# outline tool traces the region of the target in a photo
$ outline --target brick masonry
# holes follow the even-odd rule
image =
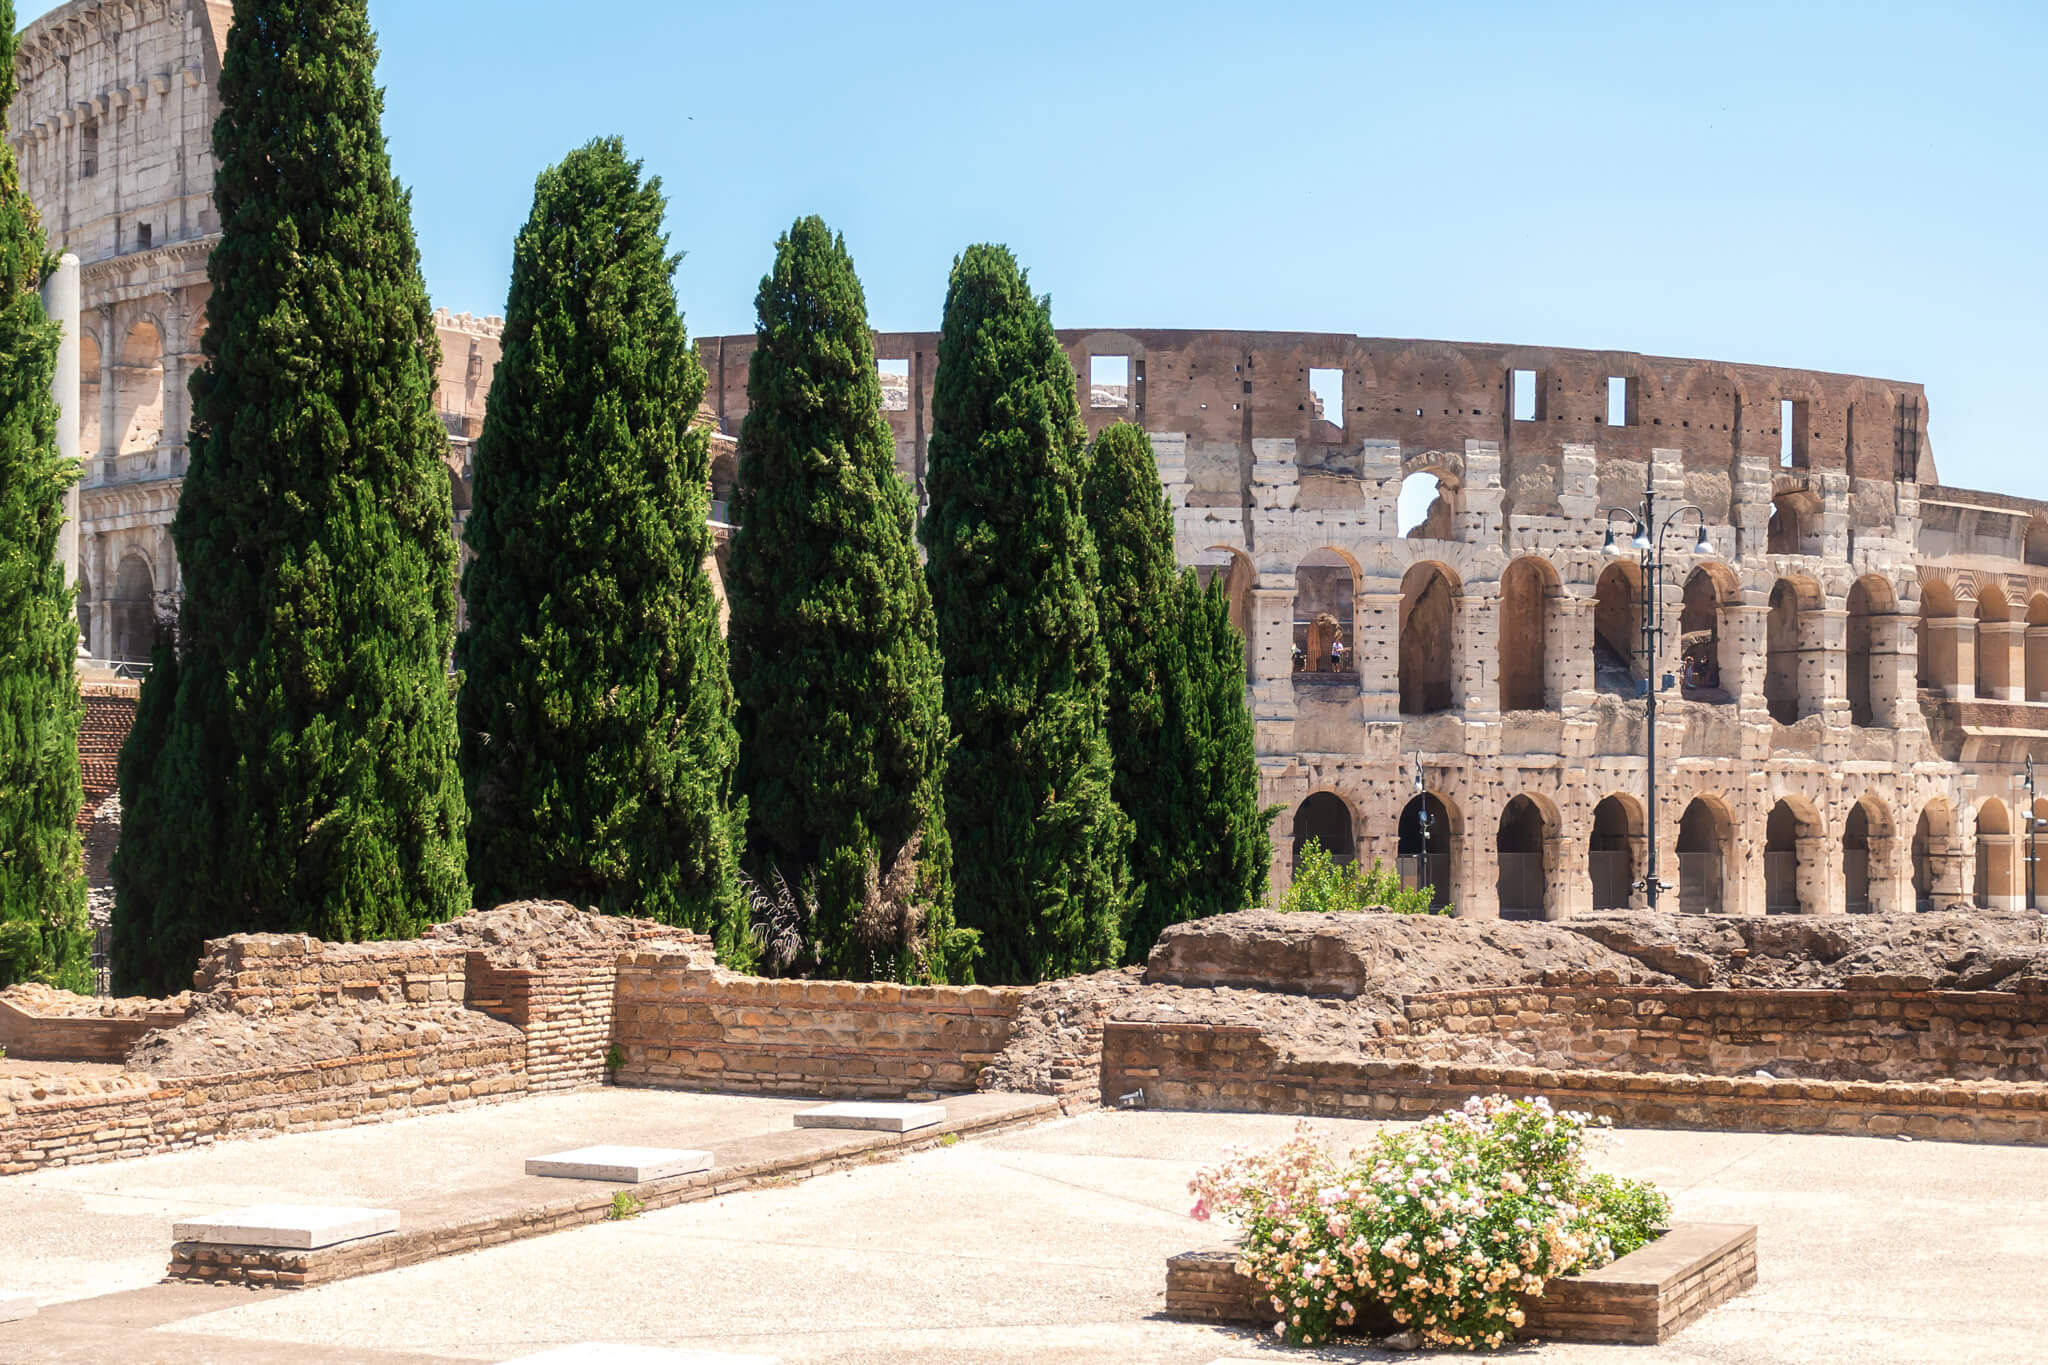
[[[1658,1241],[1601,1269],[1550,1281],[1542,1296],[1521,1299],[1527,1320],[1517,1337],[1600,1343],[1657,1344],[1670,1338],[1708,1310],[1750,1289],[1756,1282],[1756,1227],[1720,1224],[1680,1224]],[[1211,1250],[1181,1254],[1167,1261],[1166,1315],[1203,1321],[1269,1323],[1273,1317],[1268,1293],[1235,1269],[1235,1251]]]

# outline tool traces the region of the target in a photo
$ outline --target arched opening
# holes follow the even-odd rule
[[[1767,820],[1764,860],[1765,866],[1765,906],[1767,914],[1798,914],[1807,909],[1801,886],[1803,870],[1799,844],[1811,834],[1810,822],[1803,821],[1790,803],[1781,800],[1772,809]]]
[[[1870,819],[1864,803],[1860,802],[1852,808],[1845,824],[1842,842],[1845,892],[1845,909],[1850,913],[1869,913],[1872,909],[1870,881]]]
[[[1427,885],[1433,889],[1432,905],[1441,907],[1449,903],[1451,876],[1452,831],[1449,813],[1443,802],[1432,793],[1413,797],[1403,810],[1397,834],[1397,856],[1404,884],[1412,889]]]
[[[1679,880],[1679,907],[1682,913],[1717,914],[1723,910],[1726,860],[1731,843],[1732,823],[1726,811],[1705,797],[1692,800],[1681,817],[1678,842]]]
[[[1338,865],[1347,865],[1355,861],[1356,849],[1353,814],[1349,805],[1342,797],[1330,792],[1317,792],[1308,796],[1296,810],[1293,821],[1292,866],[1298,870],[1305,845],[1313,838]]]
[[[1244,643],[1246,680],[1253,678],[1252,628],[1250,605],[1256,574],[1247,556],[1227,547],[1211,547],[1197,554],[1195,565],[1199,585],[1206,591],[1220,581],[1229,606],[1230,619]]]
[[[2023,549],[2023,560],[2027,565],[2048,567],[2048,525],[2039,517],[2035,517],[2029,523],[2024,536]]]
[[[1957,893],[1953,816],[1946,802],[1936,799],[1924,807],[1916,824],[1911,850],[1916,908],[1921,911],[1931,911],[1953,903]]]
[[[2030,599],[2026,619],[2025,652],[2026,696],[2029,701],[2048,701],[2048,594],[2037,593]]]
[[[1764,692],[1769,714],[1777,723],[1789,725],[1797,722],[1803,714],[1801,671],[1803,657],[1801,607],[1798,590],[1790,581],[1780,579],[1775,583],[1770,596],[1767,624],[1767,660]]]
[[[1399,660],[1400,713],[1407,715],[1425,715],[1451,710],[1454,704],[1453,679],[1456,646],[1458,588],[1438,565],[1424,563],[1412,567],[1404,578],[1399,628],[1400,645]]]
[[[1767,529],[1767,554],[1793,555],[1818,552],[1818,547],[1809,543],[1814,521],[1820,509],[1818,500],[1810,494],[1794,491],[1777,495],[1772,501],[1772,510]]]
[[[78,410],[81,454],[88,459],[101,454],[102,354],[98,338],[90,332],[83,332],[80,338],[80,387]]]
[[[1681,694],[1685,699],[1725,703],[1733,699],[1723,686],[1721,671],[1721,641],[1719,627],[1722,602],[1719,586],[1706,568],[1695,568],[1686,581],[1680,620],[1680,643],[1683,669]]]
[[[1297,569],[1294,617],[1294,654],[1296,671],[1314,674],[1335,674],[1347,679],[1356,679],[1357,665],[1353,652],[1355,577],[1351,562],[1333,550],[1320,549],[1308,554]]]
[[[2015,889],[2014,841],[2009,814],[2003,802],[1996,798],[1987,798],[1978,809],[1976,820],[1975,858],[1975,903],[1979,908],[2002,909],[2017,908],[2019,898]]]
[[[1497,883],[1498,904],[1502,918],[1543,918],[1546,910],[1547,870],[1545,862],[1546,824],[1541,809],[1527,795],[1518,795],[1504,808],[1497,835],[1498,878]]]
[[[111,615],[108,659],[121,662],[140,662],[148,659],[155,643],[155,592],[152,572],[147,560],[138,554],[129,554],[120,563],[114,592],[110,600]]]
[[[156,326],[147,319],[136,323],[127,334],[116,371],[117,400],[116,410],[119,439],[118,453],[125,454],[154,450],[163,442],[164,380],[162,338]]]
[[[1638,824],[1632,802],[1620,796],[1608,796],[1595,807],[1589,849],[1589,868],[1592,885],[1592,902],[1594,910],[1625,909],[1631,905],[1635,869],[1633,844],[1638,836]]]
[[[1882,580],[1865,577],[1852,585],[1848,598],[1846,681],[1852,724],[1867,727],[1889,722],[1888,708],[1878,704],[1885,691],[1878,673],[1879,657],[1875,648],[1879,629],[1876,617],[1892,615],[1893,604],[1889,588]]]
[[[1930,581],[1922,585],[1919,612],[1917,686],[1950,697],[1955,696],[1959,676],[1957,606],[1952,590],[1944,582]]]
[[[1630,562],[1617,562],[1606,565],[1596,583],[1594,622],[1594,667],[1597,691],[1631,697],[1638,695],[1638,680],[1646,675],[1639,665],[1641,634],[1639,567]]]
[[[1514,560],[1502,577],[1498,618],[1500,707],[1504,711],[1541,710],[1556,705],[1548,683],[1548,646],[1559,583],[1555,572],[1545,560],[1529,557]]]
[[[1419,471],[1405,476],[1399,488],[1396,505],[1397,534],[1404,538],[1431,540],[1454,540],[1453,510],[1447,487],[1437,474]]]
[[[2011,608],[2004,594],[1997,586],[1987,583],[1980,586],[1976,609],[1977,629],[1975,656],[1975,694],[1980,699],[2016,699],[2013,663],[2013,644],[2025,626],[2013,623]]]

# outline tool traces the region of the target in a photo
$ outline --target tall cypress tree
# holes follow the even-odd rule
[[[235,931],[288,930],[339,940],[407,936],[468,906],[450,655],[456,586],[446,436],[434,403],[439,354],[405,196],[389,168],[365,0],[240,0],[222,62],[214,192],[224,235],[212,253],[204,362],[192,379],[191,459],[172,533],[185,584],[175,666],[153,674],[122,767],[126,828],[116,863],[115,971],[127,989],[177,986],[206,937]]]
[[[57,405],[51,393],[61,329],[46,316],[38,291],[52,264],[36,210],[21,188],[13,149],[0,141],[0,986],[29,977],[80,990],[90,986],[81,839],[75,824],[82,800],[77,734],[82,707],[74,673],[77,633],[70,589],[55,556],[67,490],[78,477],[77,463],[60,458],[56,441]],[[0,133],[14,92],[15,12],[12,0],[0,0]]]
[[[970,937],[952,929],[949,849],[940,787],[949,738],[932,604],[916,549],[914,500],[895,469],[893,436],[884,415],[863,291],[843,242],[816,216],[799,219],[778,242],[774,267],[759,288],[757,344],[749,369],[749,408],[740,433],[735,532],[728,576],[733,683],[739,700],[740,788],[748,801],[750,861],[760,879],[774,871],[798,886],[815,877],[817,917],[809,965],[837,975],[963,979]],[[879,892],[911,841],[917,873],[909,904],[888,904]]]
[[[1246,699],[1245,639],[1231,618],[1229,601],[1220,578],[1203,590],[1193,569],[1181,573],[1183,652],[1186,674],[1188,769],[1197,776],[1195,803],[1183,827],[1183,888],[1178,919],[1192,919],[1263,905],[1267,901],[1272,858],[1270,827],[1280,807],[1262,807],[1254,721]]]
[[[1129,822],[1113,801],[1105,713],[1108,666],[1096,609],[1098,565],[1081,498],[1085,448],[1073,369],[1054,334],[1049,299],[1035,298],[1008,248],[976,244],[954,262],[940,339],[929,452],[931,505],[923,530],[945,671],[946,704],[956,742],[946,777],[946,817],[954,841],[956,906],[961,922],[979,930],[987,979],[1023,982],[1101,968],[1117,961],[1127,897]]]
[[[713,932],[728,959],[744,949],[734,871],[739,820],[731,808],[732,700],[714,587],[704,566],[709,552],[709,432],[690,425],[707,384],[676,306],[661,190],[614,138],[591,142],[538,177],[531,216],[516,240],[503,346],[475,459],[474,501],[465,537],[475,556],[463,575],[469,621],[457,645],[462,768],[473,817],[469,832],[470,873],[483,902],[545,895]]]

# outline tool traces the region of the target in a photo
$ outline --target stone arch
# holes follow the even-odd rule
[[[1772,501],[1772,509],[1767,528],[1767,553],[1779,555],[1817,554],[1818,525],[1822,507],[1818,496],[1803,490],[1792,490],[1777,494]]]
[[[2014,621],[2012,607],[2003,590],[1995,582],[1979,581],[1976,605],[1976,626],[1974,692],[1979,699],[2018,700],[2024,680],[2022,660],[2019,677],[2014,676],[2014,645],[2024,640],[2025,624]]]
[[[1958,603],[1951,586],[1940,579],[1931,579],[1922,583],[1919,609],[1917,685],[1947,697],[1956,697],[1960,674],[1959,632],[1960,624]]]
[[[102,351],[99,337],[91,330],[82,330],[80,338],[80,391],[78,399],[78,414],[81,454],[88,459],[101,454],[102,378]]]
[[[2024,534],[2022,559],[2025,564],[2040,567],[2048,567],[2048,521],[2038,514],[2031,518]]]
[[[1819,864],[1816,845],[1822,837],[1822,825],[1812,805],[1801,798],[1788,796],[1779,800],[1767,815],[1764,846],[1765,908],[1767,914],[1811,913],[1822,908],[1821,882],[1828,870]]]
[[[153,318],[141,317],[130,327],[123,341],[119,364],[115,367],[117,454],[127,454],[153,450],[162,444],[164,425],[164,355],[162,330]]]
[[[1536,555],[1514,559],[1502,576],[1496,621],[1500,707],[1502,711],[1555,709],[1559,701],[1558,689],[1552,684],[1548,662],[1549,639],[1556,627],[1557,599],[1563,588],[1554,566]]]
[[[1319,843],[1338,865],[1348,865],[1357,859],[1357,816],[1349,801],[1333,791],[1319,790],[1309,794],[1296,809],[1293,817],[1291,867],[1298,870],[1305,845],[1312,839]]]
[[[2025,655],[2025,696],[2028,701],[2048,701],[2048,593],[2037,592],[2029,600],[2026,613]]]
[[[2004,802],[1998,797],[1986,797],[1977,808],[1974,845],[1975,871],[1975,904],[1981,908],[2006,910],[2018,908],[2020,898],[2017,892],[2015,842],[2010,814]]]
[[[1911,850],[1916,909],[1927,911],[1945,907],[1961,899],[1961,859],[1958,855],[1958,843],[1953,812],[1945,799],[1935,798],[1925,804],[1917,820]]]
[[[1690,700],[1725,703],[1734,700],[1723,678],[1739,674],[1739,659],[1724,661],[1724,641],[1734,641],[1735,632],[1722,632],[1723,611],[1740,600],[1740,589],[1731,571],[1719,563],[1701,563],[1690,572],[1684,585],[1680,621],[1680,645],[1682,664],[1682,696]]]
[[[1527,794],[1518,794],[1504,806],[1496,834],[1497,881],[1497,902],[1502,918],[1546,918],[1549,909],[1550,845],[1554,842],[1557,824],[1553,813],[1546,811],[1545,804]]]
[[[1297,671],[1312,673],[1334,673],[1355,678],[1357,666],[1355,655],[1355,599],[1358,575],[1356,564],[1349,556],[1327,547],[1311,551],[1297,565],[1293,633],[1293,647]]]
[[[1727,803],[1717,796],[1704,795],[1693,798],[1681,816],[1677,845],[1679,868],[1679,907],[1682,913],[1723,914],[1729,882],[1729,861],[1733,848],[1734,822]]]
[[[1220,578],[1228,605],[1231,623],[1237,629],[1244,646],[1246,678],[1249,682],[1253,674],[1253,626],[1251,606],[1251,593],[1257,582],[1257,572],[1250,558],[1236,547],[1212,545],[1198,553],[1195,565],[1199,584],[1206,590]]]
[[[1424,468],[1405,473],[1400,483],[1396,499],[1396,535],[1408,539],[1449,541],[1456,539],[1458,487],[1445,470]]]
[[[110,596],[110,636],[106,658],[121,662],[140,662],[148,659],[155,643],[155,577],[149,560],[141,552],[131,551],[119,562],[114,589]]]
[[[1879,575],[1864,575],[1851,586],[1848,597],[1846,684],[1852,724],[1867,727],[1891,723],[1888,689],[1881,673],[1877,618],[1896,614],[1896,601],[1889,584]]]
[[[1647,675],[1640,659],[1642,614],[1641,567],[1632,559],[1618,559],[1605,564],[1596,583],[1594,614],[1594,672],[1598,691],[1633,697],[1638,695],[1638,681]]]
[[[1403,579],[1399,623],[1399,708],[1402,715],[1425,715],[1451,710],[1457,703],[1455,683],[1462,596],[1462,587],[1454,573],[1441,563],[1426,560],[1411,567]]]
[[[1592,909],[1626,909],[1632,904],[1638,856],[1644,837],[1644,820],[1641,806],[1631,795],[1611,794],[1595,805],[1590,835],[1588,863],[1592,886]]]
[[[1897,908],[1892,867],[1896,866],[1895,832],[1889,811],[1875,793],[1866,793],[1852,806],[1844,822],[1842,841],[1842,866],[1846,910],[1852,913],[1886,912]]]
[[[1426,885],[1433,888],[1432,904],[1438,908],[1451,903],[1455,870],[1455,852],[1462,831],[1454,807],[1433,790],[1413,797],[1404,807],[1397,828],[1397,857],[1404,883],[1412,889]]]
[[[1802,578],[1779,578],[1771,589],[1767,622],[1767,652],[1764,694],[1771,719],[1787,726],[1818,710],[1818,690],[1807,675],[1820,654],[1816,639],[1819,622],[1817,609],[1822,603],[1817,586]]]

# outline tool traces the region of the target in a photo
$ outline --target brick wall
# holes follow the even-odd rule
[[[522,1049],[516,1038],[401,1050],[297,1066],[166,1081],[132,1073],[106,1080],[73,1078],[0,1082],[0,1175],[107,1160],[205,1144],[221,1138],[345,1126],[516,1095],[526,1089]]]
[[[971,1091],[977,1074],[1006,1043],[1027,991],[1000,987],[909,987],[877,983],[811,982],[749,978],[703,965],[703,959],[665,952],[636,952],[618,964],[615,1031],[624,1059],[618,1083],[641,1086],[849,1096],[888,1096],[925,1091]]]
[[[1839,990],[1681,989],[1576,985],[1454,991],[1411,996],[1406,1005],[1409,1034],[1417,1039],[1494,1038],[1518,1044],[1538,1066],[1733,1075],[1769,1069],[1775,1076],[1865,1080],[2029,1080],[2041,1078],[2048,1056],[2048,997],[2000,992]]]
[[[468,954],[466,1004],[520,1028],[526,1034],[528,1088],[538,1091],[566,1089],[599,1084],[605,1080],[604,1060],[612,1041],[615,985],[618,973],[618,953],[614,948],[544,955],[536,966],[494,965],[483,951]]]
[[[1103,1101],[1142,1088],[1149,1108],[1315,1114],[1358,1118],[1415,1119],[1462,1103],[1476,1093],[1543,1094],[1557,1105],[1608,1116],[1620,1126],[1924,1137],[2002,1143],[2048,1144],[2048,1083],[1990,1081],[1936,1083],[1790,1080],[1463,1064],[1287,1054],[1274,1047],[1255,1026],[1112,1022],[1104,1029]]]
[[[0,1049],[9,1057],[24,1060],[117,1063],[124,1059],[129,1048],[146,1033],[182,1022],[186,1016],[182,1008],[167,1008],[149,1013],[124,1016],[78,1015],[45,1015],[0,998]]]
[[[304,935],[253,934],[209,941],[194,976],[195,989],[228,999],[236,1011],[245,1015],[370,999],[390,1004],[458,1003],[464,1000],[467,952],[459,946],[421,941],[333,944]]]

